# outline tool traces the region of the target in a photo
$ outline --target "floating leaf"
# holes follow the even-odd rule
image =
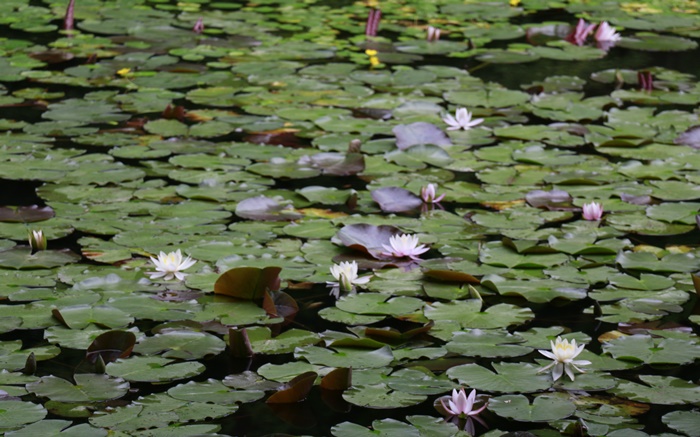
[[[214,293],[221,294],[241,299],[252,300],[262,300],[265,291],[276,290],[280,287],[280,281],[279,274],[282,269],[279,267],[266,267],[262,268],[252,267],[238,267],[226,271],[219,277],[214,285]]]
[[[65,402],[97,402],[120,398],[128,392],[129,387],[129,383],[120,378],[112,378],[106,375],[98,374],[74,374],[76,385],[64,379],[53,376],[44,376],[38,381],[27,384],[27,390],[39,396],[46,397],[54,401]]]
[[[488,409],[494,412],[500,416],[524,422],[548,422],[563,419],[570,416],[576,411],[576,407],[573,403],[558,396],[541,395],[536,397],[531,405],[528,398],[522,395],[506,395],[497,397],[490,398]]]
[[[136,341],[136,337],[133,332],[125,331],[120,331],[110,331],[100,334],[88,347],[86,353],[86,359],[94,363],[98,356],[106,363],[112,362],[119,358],[127,358],[131,353]]]
[[[407,125],[398,125],[392,130],[396,137],[396,144],[399,150],[405,150],[412,146],[417,145],[449,146],[453,143],[442,130],[433,124],[424,122],[418,122]]]
[[[383,212],[401,212],[413,210],[423,205],[423,200],[409,191],[405,189],[397,187],[383,187],[371,192],[372,199],[380,205]]]
[[[308,395],[318,375],[316,372],[306,372],[294,378],[284,385],[280,390],[269,397],[265,402],[269,404],[285,404],[303,401]]]
[[[675,377],[654,375],[639,375],[642,384],[629,381],[622,382],[615,388],[610,391],[618,396],[640,402],[667,405],[680,405],[688,403],[700,402],[700,387],[694,384]]]

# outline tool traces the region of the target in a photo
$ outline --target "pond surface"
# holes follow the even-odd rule
[[[700,425],[698,298],[700,185],[698,51],[700,20],[695,1],[395,1],[373,2],[75,0],[4,0],[0,6],[0,413],[0,431],[9,436],[190,436],[194,435],[499,436],[522,430],[538,436],[697,436]]]

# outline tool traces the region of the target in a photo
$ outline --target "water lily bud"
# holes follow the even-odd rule
[[[29,244],[33,253],[37,251],[46,250],[47,248],[47,241],[44,235],[42,230],[34,231],[36,230],[30,230],[28,238]]]

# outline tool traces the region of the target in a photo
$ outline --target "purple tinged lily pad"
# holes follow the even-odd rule
[[[422,199],[411,192],[405,189],[397,187],[383,187],[371,192],[372,199],[379,204],[383,212],[403,212],[412,210],[420,207],[423,203]]]
[[[550,210],[572,209],[570,203],[572,199],[570,195],[566,191],[560,190],[542,191],[544,190],[535,190],[527,193],[526,198],[527,203],[536,208],[544,208]]]
[[[347,247],[366,253],[376,258],[385,258],[383,244],[389,245],[390,236],[403,233],[399,228],[388,225],[384,225],[376,226],[368,224],[352,224],[344,227],[333,237],[334,242],[339,242]]]
[[[282,221],[299,219],[303,216],[292,209],[288,205],[284,205],[271,198],[264,196],[258,196],[246,199],[238,203],[236,207],[235,214],[242,218],[254,220],[273,221]]]
[[[700,149],[700,125],[696,125],[691,127],[682,133],[674,139],[674,144],[680,144],[689,146],[696,149]]]
[[[349,176],[354,175],[363,171],[365,166],[364,156],[360,153],[349,153],[345,154],[337,153],[321,153],[309,156],[305,156],[298,160],[298,164],[310,166],[315,169],[319,169],[324,174],[338,176]]]
[[[29,223],[47,220],[55,216],[54,210],[48,206],[42,207],[35,205],[30,206],[10,207],[0,207],[0,222],[23,223]]]
[[[627,203],[637,205],[648,205],[652,203],[652,199],[650,196],[646,195],[637,196],[623,193],[620,193],[621,200]]]
[[[418,122],[406,125],[398,125],[391,130],[396,135],[396,145],[400,150],[404,150],[412,146],[430,144],[438,146],[450,146],[452,143],[448,136],[439,128],[431,123],[423,122]]]

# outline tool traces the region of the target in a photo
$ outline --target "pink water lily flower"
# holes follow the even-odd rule
[[[424,202],[429,204],[432,203],[437,203],[441,201],[445,196],[445,194],[436,197],[436,193],[437,189],[435,184],[429,183],[428,185],[421,188],[421,197]]]
[[[595,40],[599,42],[614,42],[620,40],[621,38],[620,34],[615,31],[614,27],[610,26],[606,21],[599,24],[597,29],[594,35]]]
[[[406,257],[416,260],[421,259],[417,256],[426,252],[430,249],[424,245],[419,245],[418,237],[414,235],[401,234],[401,235],[396,234],[390,237],[389,245],[383,244],[383,248],[387,251],[386,255],[392,256],[397,258]]]
[[[585,220],[594,221],[601,220],[603,213],[603,208],[602,204],[595,202],[585,203],[582,207],[582,215]]]
[[[588,24],[584,19],[579,19],[578,23],[571,33],[566,37],[566,41],[576,45],[581,46],[585,43],[588,36],[595,28],[597,24]]]
[[[467,396],[464,388],[462,388],[458,391],[453,388],[451,397],[448,400],[448,405],[445,404],[445,400],[443,397],[440,401],[443,407],[450,415],[455,416],[467,417],[468,416],[475,416],[486,408],[487,404],[485,404],[478,409],[474,410],[473,408],[476,396],[476,389],[472,390],[468,397]]]
[[[572,368],[582,373],[586,373],[577,366],[588,365],[592,362],[585,360],[573,360],[584,350],[584,345],[577,346],[575,339],[570,342],[557,336],[556,342],[550,341],[552,351],[538,350],[541,354],[553,360],[553,362],[539,370],[538,373],[545,371],[552,368],[552,377],[555,382],[562,376],[564,372],[568,375],[571,380],[574,381],[574,374]]]
[[[443,121],[450,126],[446,130],[457,130],[461,129],[468,130],[475,126],[480,124],[483,122],[483,118],[480,118],[472,120],[472,115],[467,109],[462,107],[457,109],[454,117],[450,114],[446,114],[444,118],[443,116]]]

